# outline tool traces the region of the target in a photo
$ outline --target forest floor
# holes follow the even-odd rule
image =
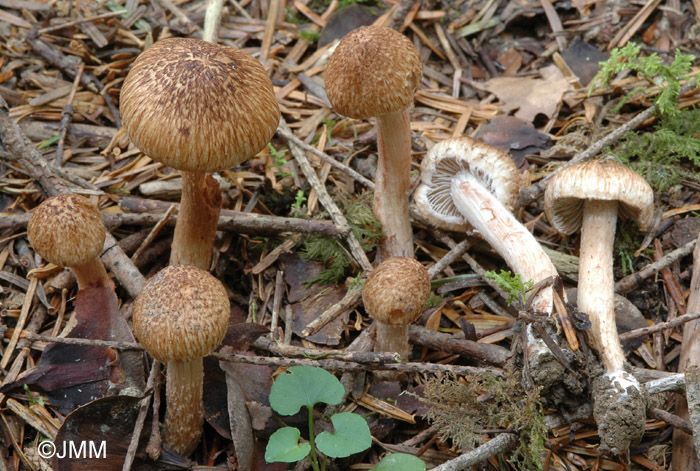
[[[194,453],[186,459],[161,448],[159,423],[166,405],[160,366],[137,345],[131,330],[132,304],[145,281],[167,265],[182,185],[181,173],[154,161],[130,143],[119,118],[120,90],[134,60],[148,45],[171,36],[202,38],[206,0],[0,0],[0,404],[0,470],[308,469],[310,464],[265,463],[267,439],[286,422],[309,439],[305,416],[281,417],[269,407],[272,382],[291,365],[320,366],[340,379],[347,390],[340,404],[315,410],[320,430],[332,430],[329,418],[334,411],[354,412],[365,417],[373,438],[370,449],[333,461],[335,469],[372,469],[388,452],[417,455],[429,469],[607,469],[698,469],[692,438],[694,406],[700,409],[697,376],[674,374],[699,365],[700,280],[692,255],[700,229],[700,114],[694,108],[700,97],[693,77],[700,52],[700,1],[405,0],[233,0],[224,2],[217,41],[257,57],[271,78],[283,121],[268,146],[245,163],[217,173],[223,201],[211,271],[227,288],[233,311],[222,349],[205,359],[204,434]],[[411,193],[420,182],[420,161],[438,141],[466,135],[506,151],[520,170],[523,184],[513,212],[544,248],[562,277],[555,290],[571,303],[578,280],[579,235],[561,236],[544,215],[544,184],[564,165],[594,158],[611,158],[639,172],[654,188],[655,221],[647,234],[628,221],[619,221],[613,253],[615,290],[627,299],[616,312],[629,372],[647,387],[645,421],[627,449],[605,454],[592,411],[593,381],[602,371],[587,336],[587,317],[565,302],[550,316],[531,310],[528,287],[498,275],[509,267],[477,234],[440,231],[411,207],[415,256],[430,272],[432,293],[424,313],[408,331],[413,350],[407,363],[372,351],[373,322],[362,306],[359,286],[378,259],[382,230],[372,213],[372,192],[377,160],[377,134],[373,120],[350,119],[334,112],[324,91],[324,71],[339,38],[353,28],[371,24],[393,27],[411,40],[424,63],[423,76],[410,112],[412,150]],[[48,196],[67,192],[83,194],[99,206],[109,233],[102,258],[117,290],[104,285],[79,291],[72,273],[42,260],[25,237],[30,213]],[[98,459],[58,458],[40,447],[43,440],[106,443],[106,454]],[[527,361],[529,325],[554,346],[553,363],[538,370]],[[604,77],[591,87],[600,65],[612,56]]]

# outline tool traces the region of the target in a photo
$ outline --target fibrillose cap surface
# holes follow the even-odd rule
[[[98,208],[87,198],[74,194],[64,194],[47,199],[34,210],[28,223],[27,232],[28,239],[34,248],[44,259],[61,267],[70,267],[86,264],[100,254],[104,245],[106,231]]]
[[[155,43],[140,55],[133,64],[121,90],[120,109],[123,125],[133,143],[142,151],[155,160],[174,168],[187,171],[214,172],[235,166],[248,159],[264,148],[276,131],[279,122],[280,112],[269,77],[258,60],[239,50],[195,39],[183,38],[170,38]]]
[[[466,231],[469,227],[466,220],[454,204],[451,193],[454,177],[461,172],[468,172],[475,176],[503,205],[510,209],[515,202],[521,185],[521,178],[519,170],[508,154],[495,147],[465,137],[443,140],[434,145],[422,160],[421,167],[421,184],[414,193],[414,198],[421,213],[430,223],[439,228],[456,231]]]
[[[360,27],[346,35],[340,42],[329,60],[325,76],[325,84],[328,97],[335,111],[351,118],[362,119],[390,114],[410,107],[413,103],[414,96],[422,77],[423,66],[419,53],[411,41],[400,33],[390,28],[374,26]]]
[[[416,320],[422,312],[430,294],[430,281],[428,273],[424,266],[414,259],[405,257],[394,257],[383,262],[371,272],[366,281],[362,295],[364,305],[367,312],[372,318],[380,322],[391,325],[407,325]]]
[[[173,265],[162,269],[146,283],[134,302],[133,321],[134,332],[139,341],[150,354],[159,361],[187,362],[208,355],[218,347],[224,338],[228,325],[230,313],[230,305],[226,291],[222,283],[209,273],[193,266]]]
[[[643,232],[649,230],[654,216],[654,199],[653,190],[643,177],[626,167],[613,161],[601,160],[592,160],[567,167],[554,176],[548,184],[545,193],[545,212],[552,225],[561,233],[570,234],[580,230],[585,200],[616,200],[620,203],[618,213],[620,217],[633,219]]]

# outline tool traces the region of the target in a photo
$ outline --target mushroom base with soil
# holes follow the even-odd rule
[[[599,450],[605,453],[618,454],[626,452],[630,445],[640,441],[644,432],[646,417],[646,397],[640,388],[637,379],[625,372],[617,372],[613,374],[604,374],[595,379],[593,383],[593,410],[594,418],[598,426],[598,433],[600,437]]]
[[[164,435],[166,447],[182,456],[189,456],[194,450],[200,441],[203,423],[203,361],[201,357],[189,362],[167,362],[166,395],[167,406],[164,424]]]

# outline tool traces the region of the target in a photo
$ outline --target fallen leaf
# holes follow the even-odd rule
[[[533,122],[538,114],[542,114],[549,118],[555,113],[562,99],[563,93],[570,89],[570,84],[555,65],[540,69],[542,78],[516,77],[500,77],[492,79],[487,82],[487,89],[496,95],[504,103],[503,110],[508,113],[517,109],[514,116],[528,122]]]
[[[548,135],[540,132],[530,123],[513,116],[498,116],[479,128],[475,138],[483,142],[508,152],[519,167],[523,166],[525,162],[525,155],[530,154],[535,154],[551,146],[551,141]]]

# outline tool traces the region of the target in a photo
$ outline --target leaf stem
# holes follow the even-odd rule
[[[313,407],[307,407],[308,413],[308,421],[309,437],[309,441],[311,446],[311,450],[310,461],[314,471],[319,471],[319,462],[318,457],[316,452],[315,437],[313,419]],[[325,465],[323,470],[325,471]]]

